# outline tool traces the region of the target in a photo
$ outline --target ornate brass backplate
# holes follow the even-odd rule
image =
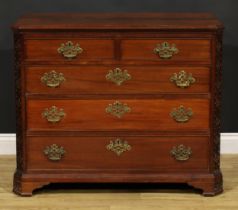
[[[159,55],[160,58],[167,59],[171,58],[171,57],[179,52],[179,51],[176,46],[175,44],[171,44],[171,46],[168,42],[164,42],[160,44],[157,44],[157,46],[154,50],[155,53]]]
[[[181,161],[185,161],[189,159],[192,154],[192,151],[190,147],[187,147],[181,144],[182,145],[174,146],[172,149],[170,153],[171,153],[171,154],[176,160]]]
[[[131,110],[131,108],[126,104],[124,104],[118,101],[116,101],[112,104],[109,104],[107,108],[105,109],[106,113],[109,113],[114,116],[118,118],[121,118],[125,113],[129,113]]]
[[[131,150],[131,146],[129,145],[127,141],[123,141],[122,139],[118,138],[112,141],[110,141],[110,143],[105,147],[109,150],[114,152],[119,156],[124,152]]]
[[[180,123],[184,123],[190,120],[190,119],[193,115],[193,112],[191,108],[186,108],[182,105],[181,104],[178,108],[174,108],[171,112],[170,115],[175,121]]]
[[[63,73],[57,73],[57,72],[53,70],[47,73],[43,73],[45,74],[41,77],[41,82],[45,84],[47,86],[52,88],[56,88],[56,87],[60,86],[61,83],[65,81],[65,79]]]
[[[187,73],[183,70],[181,71],[177,74],[178,73],[174,73],[170,78],[170,81],[175,83],[178,87],[183,88],[189,87],[191,84],[195,83],[196,79],[193,77],[191,73]]]
[[[60,109],[55,106],[51,106],[53,107],[47,108],[42,112],[42,116],[44,119],[45,117],[47,121],[52,123],[56,123],[62,120],[63,116],[64,118],[66,114],[65,113],[63,109]]]
[[[124,70],[123,72],[123,70],[119,68],[115,68],[114,70],[110,70],[108,74],[106,75],[106,79],[109,81],[113,82],[117,85],[119,86],[124,82],[131,79],[131,75],[126,71],[128,70]]]
[[[61,160],[62,156],[66,153],[65,149],[61,146],[55,145],[57,144],[52,144],[51,146],[47,146],[44,150],[45,151],[43,151],[46,156],[47,156],[49,160],[56,161],[57,161]]]
[[[78,43],[74,45],[72,41],[69,41],[65,43],[62,43],[60,47],[59,47],[57,51],[59,51],[57,52],[61,54],[66,58],[71,59],[77,57],[77,55],[83,52],[83,50]]]

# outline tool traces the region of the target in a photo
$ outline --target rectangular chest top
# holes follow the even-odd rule
[[[20,18],[13,27],[13,29],[24,30],[186,30],[216,30],[223,27],[222,23],[212,14],[208,13],[92,13],[74,13],[76,14],[68,13],[45,13],[43,14],[32,14],[26,15]]]

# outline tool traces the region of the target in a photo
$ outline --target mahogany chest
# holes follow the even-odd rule
[[[34,14],[22,16],[13,27],[15,48],[17,131],[17,167],[14,178],[14,192],[21,195],[32,195],[33,190],[51,183],[73,182],[82,183],[185,183],[202,190],[204,195],[214,195],[222,192],[222,176],[220,170],[220,115],[222,38],[223,26],[213,15],[201,13],[196,14],[182,13],[141,13],[129,14],[125,13],[105,14]]]

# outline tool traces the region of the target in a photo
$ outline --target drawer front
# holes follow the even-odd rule
[[[209,127],[209,99],[170,99],[166,100],[162,99],[146,100],[130,100],[126,99],[114,100],[32,100],[27,101],[27,126],[29,131],[103,131],[131,131],[129,130],[139,131],[208,131]]]
[[[54,94],[130,94],[145,94],[168,93],[209,93],[209,81],[210,69],[205,67],[171,67],[149,66],[122,66],[118,67],[114,66],[65,66],[61,67],[51,66],[43,66],[33,67],[29,66],[26,70],[27,93]]]
[[[70,63],[75,61],[86,60],[93,60],[110,59],[114,58],[114,47],[113,40],[105,40],[83,39],[77,39],[69,40],[67,39],[45,40],[25,40],[25,55],[27,60],[32,60],[53,61],[51,62],[58,61],[67,61]]]
[[[184,171],[199,170],[203,171],[208,170],[208,151],[209,137],[197,137],[191,136],[193,137],[28,137],[27,140],[27,166],[28,170],[38,170],[42,169],[47,170],[60,170],[74,169],[77,170],[101,170],[105,173],[106,171],[110,173],[121,173],[125,170],[134,171],[141,171],[145,170],[150,171],[158,171],[160,170],[164,172],[171,171]]]
[[[122,40],[122,59],[130,59],[135,60],[133,59],[146,60],[156,60],[158,61],[165,60],[165,62],[176,61],[202,61],[210,64],[211,56],[210,52],[211,46],[210,40],[199,40],[195,39],[193,40],[187,39],[189,40],[181,39],[178,40],[174,39],[156,39],[152,40]],[[164,45],[165,42],[169,45]]]

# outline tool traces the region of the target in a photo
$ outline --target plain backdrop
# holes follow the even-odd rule
[[[222,119],[222,132],[238,132],[238,0],[85,0],[25,0],[0,0],[0,133],[15,133],[15,113],[14,90],[14,79],[13,44],[12,35],[10,27],[16,20],[20,16],[26,13],[41,12],[214,12],[225,25],[224,44],[223,75],[223,80]]]

